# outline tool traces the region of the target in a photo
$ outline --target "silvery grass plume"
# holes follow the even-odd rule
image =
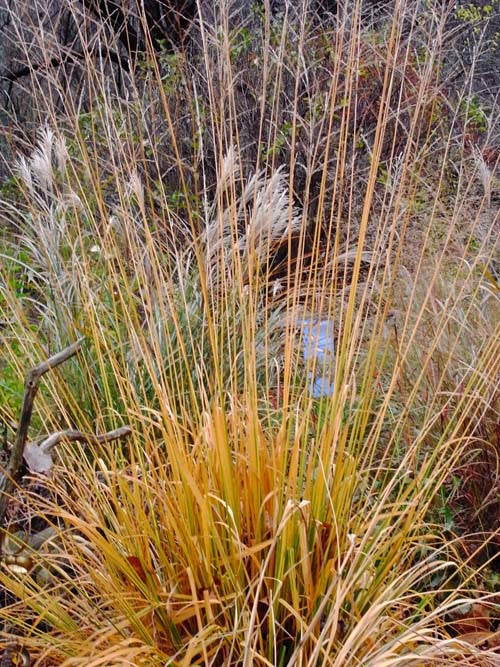
[[[283,243],[287,238],[300,230],[302,216],[291,200],[284,168],[278,168],[269,177],[264,169],[252,175],[245,183],[241,183],[239,163],[235,148],[231,146],[222,163],[216,195],[211,210],[211,216],[202,237],[209,281],[213,286],[221,280],[218,267],[223,264],[228,279],[235,276],[235,261],[241,261],[244,275],[248,277],[252,269],[257,270],[263,266],[272,253],[273,245]],[[242,192],[235,201],[233,194],[237,187]]]
[[[494,172],[488,165],[481,150],[474,146],[472,153],[478,179],[483,189],[486,209],[491,209],[491,197],[495,181],[494,176]]]
[[[139,281],[144,291],[142,333],[132,336],[127,357],[128,373],[135,387],[146,386],[149,393],[162,376],[173,382],[175,376],[184,378],[186,394],[188,386],[196,387],[196,393],[206,399],[206,391],[216,372],[214,364],[221,364],[222,391],[241,391],[245,382],[245,351],[251,345],[258,383],[274,386],[277,382],[283,365],[285,314],[286,300],[277,298],[267,299],[268,273],[266,265],[275,244],[280,244],[299,229],[301,220],[295,208],[290,212],[290,201],[284,173],[280,170],[267,179],[263,172],[252,176],[236,190],[236,183],[240,181],[235,151],[231,147],[222,163],[216,192],[209,208],[209,222],[199,236],[193,235],[191,243],[172,252],[168,267],[156,266],[155,270],[164,274],[161,281],[146,280],[143,270]],[[218,331],[231,331],[231,339],[220,343],[225,351],[214,352],[210,338],[211,325]],[[154,348],[157,362],[145,368],[147,351]],[[263,275],[254,284],[255,289],[249,289],[248,283],[261,269]],[[282,291],[273,286],[273,298]],[[209,293],[203,293],[205,280]],[[183,393],[176,390],[172,395],[179,396]]]
[[[49,195],[53,193],[57,178],[57,173],[64,174],[68,157],[68,153],[65,140],[62,136],[56,134],[48,124],[39,129],[37,145],[29,158],[20,157],[17,164],[17,172],[27,188],[32,195]]]
[[[19,157],[15,170],[26,191],[27,208],[18,220],[14,219],[21,245],[28,251],[31,259],[30,270],[34,283],[48,299],[35,300],[34,305],[47,323],[57,320],[59,328],[53,333],[63,346],[69,338],[60,329],[61,325],[79,305],[79,290],[77,265],[81,262],[81,240],[70,220],[83,211],[82,202],[65,177],[68,152],[64,137],[55,133],[47,124],[38,132],[38,143],[29,157]]]

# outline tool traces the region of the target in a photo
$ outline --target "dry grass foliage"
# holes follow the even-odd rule
[[[446,15],[428,4],[396,1],[392,16],[368,25],[362,2],[349,3],[322,26],[302,2],[289,5],[279,17],[258,10],[240,25],[223,12],[218,23],[193,26],[191,51],[161,57],[151,49],[122,80],[104,56],[82,58],[85,90],[69,88],[50,65],[54,40],[38,36],[47,67],[32,71],[33,98],[41,123],[35,142],[14,167],[16,201],[2,200],[3,243],[0,288],[3,372],[22,379],[25,369],[84,335],[83,352],[48,377],[37,399],[32,438],[65,428],[100,434],[127,423],[134,429],[128,441],[89,446],[73,442],[59,445],[52,473],[25,480],[12,505],[0,576],[6,594],[0,614],[5,642],[17,636],[38,665],[179,665],[307,666],[494,665],[498,659],[498,600],[487,581],[497,530],[483,523],[494,514],[495,492],[484,493],[474,506],[480,537],[466,543],[457,528],[470,530],[459,495],[471,492],[467,470],[487,452],[489,483],[498,484],[498,403],[500,347],[495,164],[485,171],[463,141],[463,106],[447,96],[441,70]],[[330,321],[336,354],[303,354],[310,322]],[[18,397],[0,382],[2,419],[15,422]],[[4,558],[22,543],[33,568],[15,571]],[[309,379],[320,374],[335,384],[330,396],[312,396]],[[34,525],[49,529],[33,548]]]

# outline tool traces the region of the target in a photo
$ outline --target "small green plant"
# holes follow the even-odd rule
[[[461,4],[456,8],[455,13],[456,17],[465,23],[472,24],[474,32],[477,34],[480,32],[480,28],[479,24],[483,21],[491,17],[492,13],[498,8],[498,0],[493,0],[487,4],[480,3],[479,5],[472,2],[465,5]]]
[[[235,36],[230,36],[231,50],[231,58],[235,59],[250,52],[252,44],[252,36],[250,30],[245,26],[237,29]]]
[[[18,414],[22,400],[23,382],[19,373],[19,367],[22,362],[23,352],[19,343],[15,340],[10,343],[9,355],[17,359],[17,365],[4,361],[0,367],[0,399],[2,403],[2,411],[4,416]],[[4,339],[2,345],[9,344]]]
[[[272,145],[262,145],[261,152],[262,159],[265,161],[280,155],[283,150],[289,143],[293,127],[292,123],[286,121],[281,124],[278,130]]]
[[[487,116],[476,95],[470,98],[466,99],[461,102],[460,108],[465,118],[465,124],[474,131],[481,133],[487,132]]]

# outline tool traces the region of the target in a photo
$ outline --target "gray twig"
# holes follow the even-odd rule
[[[22,464],[24,451],[31,419],[34,399],[36,395],[41,377],[46,373],[64,362],[77,353],[85,338],[81,338],[45,361],[40,363],[28,371],[25,382],[23,399],[20,418],[11,455],[0,485],[0,527],[2,526],[8,501],[14,489],[19,477]]]
[[[65,430],[56,432],[46,437],[42,441],[26,443],[24,451],[24,458],[31,472],[49,474],[53,466],[51,450],[62,441],[76,441],[83,442],[93,445],[98,445],[118,439],[128,437],[132,429],[128,426],[124,426],[100,435],[88,434],[78,430]]]
[[[56,432],[45,438],[38,446],[45,452],[49,451],[63,440],[84,442],[93,445],[103,444],[117,439],[126,437],[130,434],[132,430],[130,426],[123,426],[101,435],[87,434],[77,430],[68,430]]]

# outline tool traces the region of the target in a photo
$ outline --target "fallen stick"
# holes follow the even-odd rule
[[[60,431],[52,434],[43,440],[38,446],[44,451],[48,451],[60,442],[64,440],[85,442],[92,445],[98,445],[128,436],[132,430],[130,426],[123,426],[101,435],[87,434],[77,430],[72,430]]]
[[[5,513],[8,501],[19,479],[29,427],[31,420],[34,399],[38,390],[40,380],[44,374],[61,364],[77,353],[85,338],[81,338],[74,343],[54,355],[47,360],[38,364],[28,371],[25,382],[23,399],[20,418],[12,451],[4,474],[0,483],[0,527],[3,526]]]
[[[57,444],[63,441],[75,442],[73,441],[83,442],[92,445],[98,445],[118,439],[127,437],[132,431],[131,427],[127,426],[123,426],[101,435],[88,434],[78,430],[65,430],[56,432],[48,436],[41,442],[37,443],[33,442],[25,445],[24,454],[24,458],[31,472],[42,473],[49,473],[53,465],[51,451]]]

